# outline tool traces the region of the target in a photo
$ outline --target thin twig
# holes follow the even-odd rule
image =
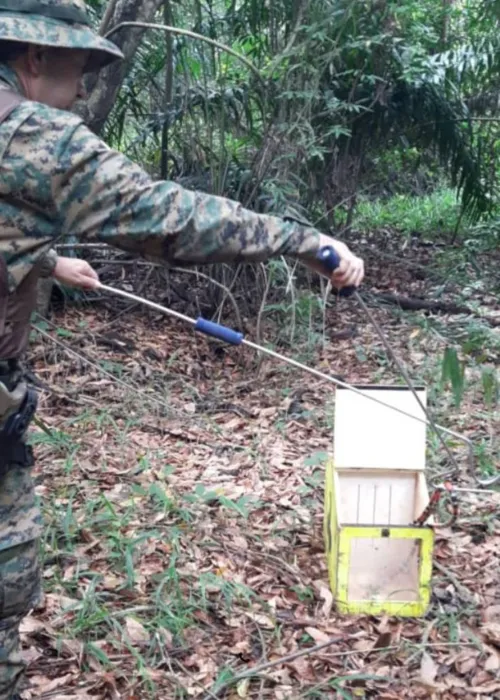
[[[155,397],[150,395],[143,391],[137,386],[128,383],[115,376],[88,358],[86,356],[75,351],[65,343],[55,338],[50,334],[36,326],[33,329],[38,333],[66,351],[95,369],[102,374],[106,376],[114,382],[124,387],[133,394],[140,394],[145,398],[152,401],[160,406],[170,414],[174,413],[166,404]]]
[[[432,121],[426,122],[421,125],[423,127],[438,124],[442,124],[468,122],[476,121],[481,122],[500,122],[500,118],[490,117],[470,117],[455,118],[437,121]]]
[[[111,259],[104,258],[100,259],[98,258],[89,261],[90,264],[114,265],[147,267],[165,269],[171,272],[177,272],[183,274],[191,274],[204,279],[223,290],[226,296],[230,301],[232,305],[240,328],[243,328],[241,316],[236,299],[227,286],[208,275],[196,269],[195,270],[188,268],[172,267],[157,263],[146,261]],[[81,248],[105,249],[109,247],[105,244],[63,244],[56,247],[62,249],[70,249],[74,247]],[[125,255],[125,251],[117,251]]]
[[[210,689],[206,689],[205,687],[178,659],[173,660],[180,668],[191,680],[194,683],[199,687],[203,689],[206,693],[205,698],[211,698],[214,700],[219,700],[218,696],[211,691]]]
[[[224,683],[218,688],[213,689],[212,692],[217,698],[219,693],[243,679],[255,676],[259,674],[263,671],[292,661],[300,657],[312,654],[343,640],[343,636],[338,636],[309,648],[300,650],[270,662],[259,665],[238,674]],[[208,695],[202,700],[208,700]],[[338,655],[343,655],[340,651]]]
[[[150,267],[156,264],[139,260],[127,260],[100,258],[88,259],[88,262],[91,265],[97,265],[97,264],[105,266],[116,265],[123,266]]]
[[[100,25],[99,29],[99,33],[102,37],[108,28],[112,17],[116,8],[118,0],[111,0],[107,6]]]
[[[268,669],[274,667],[293,661],[301,657],[316,653],[329,646],[344,639],[343,637],[334,637],[327,641],[306,649],[300,650],[270,662],[256,666],[246,671],[242,672],[225,682],[218,688],[212,690],[212,695],[203,697],[203,700],[208,700],[208,697],[213,697],[213,693],[219,699],[218,693],[246,678],[255,676]],[[346,657],[361,654],[369,655],[372,654],[380,654],[395,651],[400,651],[403,645],[399,644],[380,648],[375,648],[368,650],[349,650],[330,653],[328,658],[333,658]],[[474,642],[438,642],[426,644],[415,644],[407,643],[412,647],[420,648],[447,647],[466,647],[475,646]]]
[[[433,561],[433,566],[439,571],[454,585],[458,592],[465,594],[468,598],[473,599],[473,594],[467,587],[461,583],[455,575],[445,567],[437,561]]]
[[[118,251],[105,243],[65,243],[59,244],[59,243],[55,245],[56,250],[59,249],[63,250],[66,249],[78,248],[79,249],[106,249],[115,252],[120,252],[125,254],[125,251]]]
[[[169,271],[191,274],[206,280],[223,290],[231,302],[240,329],[243,330],[243,325],[238,305],[236,299],[227,286],[206,274],[196,270],[174,267],[169,269]]]
[[[230,292],[235,285],[239,278],[243,265],[239,264],[235,271],[232,279],[229,286],[225,286]],[[223,297],[219,304],[215,313],[214,318],[215,316],[220,324],[222,311],[225,301],[225,297]]]
[[[241,548],[238,547],[229,543],[223,543],[212,536],[210,539],[218,547],[222,546],[238,554],[243,555],[243,554],[252,556],[256,559],[265,559],[275,564],[277,564],[280,570],[285,570],[291,575],[300,583],[304,579],[302,579],[299,571],[282,559],[277,556],[261,550],[258,552],[250,549],[246,550],[242,553]],[[210,543],[208,543],[206,547],[210,548]]]
[[[171,408],[164,402],[154,396],[149,394],[136,385],[130,384],[113,375],[84,355],[73,350],[68,344],[61,341],[34,325],[34,330],[42,335],[67,352],[88,365],[92,367],[115,383],[122,386],[135,395],[139,394],[163,409],[168,417],[172,417],[186,421],[187,419],[186,414]],[[208,422],[206,420],[189,415],[189,422],[195,424],[201,429],[207,429]],[[234,441],[229,442],[224,440],[218,444],[235,449]],[[38,317],[56,329],[55,324],[38,314]],[[80,393],[78,399],[78,403],[87,398]],[[170,433],[169,428],[162,428],[165,432]]]
[[[296,306],[297,306],[296,301],[297,301],[295,292],[295,288],[293,282],[293,273],[299,263],[295,262],[291,270],[287,261],[283,256],[282,260],[287,270],[288,277],[287,284],[285,291],[290,290],[290,293],[292,301],[291,305],[292,311],[292,317],[290,333],[290,343],[293,345],[294,338],[296,330],[296,313],[297,315]]]
[[[263,345],[262,332],[262,318],[268,295],[270,287],[271,279],[271,275],[266,269],[265,265],[261,263],[261,269],[263,273],[265,281],[265,286],[257,316],[256,325],[256,341],[259,345]],[[262,355],[259,360],[262,361]]]
[[[299,6],[296,19],[288,41],[282,53],[276,56],[272,62],[268,70],[270,77],[278,65],[292,54],[292,50],[294,46],[296,38],[299,33],[305,10],[309,3],[304,1],[302,1]]]
[[[51,438],[55,437],[53,432],[45,422],[44,420],[37,416],[34,416],[33,419],[34,424],[38,427],[47,435]]]

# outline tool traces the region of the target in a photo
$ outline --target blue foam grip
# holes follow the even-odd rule
[[[198,318],[195,325],[195,329],[205,334],[216,338],[231,344],[234,345],[238,345],[242,343],[244,337],[242,333],[233,330],[202,318]]]
[[[334,272],[339,266],[341,261],[337,251],[332,247],[328,246],[320,249],[317,255],[317,259],[322,263],[327,271]],[[350,296],[357,290],[354,286],[342,288],[337,292],[339,296],[344,297]]]

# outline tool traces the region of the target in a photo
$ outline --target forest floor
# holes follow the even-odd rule
[[[425,617],[415,619],[339,615],[329,586],[323,538],[323,502],[325,467],[333,446],[333,387],[274,360],[256,358],[249,349],[221,347],[177,321],[113,299],[54,311],[34,337],[29,361],[43,387],[39,415],[52,434],[35,427],[32,436],[38,458],[36,476],[46,524],[44,547],[44,599],[22,624],[23,651],[30,664],[28,698],[76,699],[275,698],[376,698],[380,700],[431,698],[474,700],[500,697],[500,493],[460,493],[460,513],[456,524],[436,531],[431,605]],[[427,383],[432,411],[440,423],[473,439],[478,470],[492,474],[499,466],[500,407],[491,400],[490,370],[498,366],[500,349],[499,306],[486,284],[476,283],[459,293],[474,312],[448,315],[406,310],[366,297],[376,317],[415,381]],[[330,300],[322,342],[277,349],[353,383],[401,383],[372,326],[353,300]],[[458,289],[427,277],[432,251],[416,244],[396,261],[369,255],[366,290],[456,302]],[[441,362],[448,338],[462,345],[468,338],[466,384],[460,404],[441,383]],[[270,313],[263,327],[267,343],[290,329],[286,317]],[[466,453],[458,441],[449,443],[463,468],[458,484],[475,486],[466,469]],[[431,440],[429,474],[447,463],[435,440]],[[407,267],[408,259],[424,267]]]

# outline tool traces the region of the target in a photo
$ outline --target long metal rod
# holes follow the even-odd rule
[[[490,479],[482,480],[478,479],[474,473],[474,456],[472,442],[465,436],[437,424],[430,420],[412,414],[372,396],[349,384],[286,356],[257,344],[243,338],[241,344],[267,355],[312,375],[324,381],[349,390],[363,397],[400,414],[427,425],[435,430],[438,435],[440,431],[463,442],[468,446],[469,456],[469,466],[471,474],[481,486],[490,486],[496,484],[500,479],[500,474]],[[196,327],[197,320],[157,303],[123,290],[105,285],[99,284],[98,288],[110,293],[142,304],[155,310],[183,321]],[[373,316],[357,292],[356,293],[367,315],[377,329],[378,325]],[[408,387],[413,388],[410,381]],[[395,362],[399,365],[397,358]],[[404,377],[407,372],[403,372]],[[386,342],[384,337],[384,346]]]
[[[451,491],[461,492],[465,493],[488,494],[499,494],[500,492],[492,489],[477,488],[473,488],[457,487],[453,485],[451,487]]]
[[[456,460],[449,447],[446,443],[442,434],[429,412],[427,408],[420,399],[411,379],[403,365],[395,354],[387,340],[383,331],[369,308],[362,298],[359,292],[355,291],[353,295],[374,327],[383,344],[386,351],[394,363],[405,380],[407,385],[426,417],[429,424],[440,441],[455,468],[455,475],[459,472],[460,468]],[[474,459],[472,442],[468,441],[470,466],[473,471]]]
[[[405,368],[394,352],[387,340],[380,326],[369,308],[362,298],[359,292],[355,291],[354,296],[370,321],[374,327],[384,346],[389,356],[395,364],[412,392],[415,398],[424,412],[432,428],[455,466],[457,472],[459,471],[459,467],[448,446],[443,439],[442,432],[451,433],[435,423],[427,408],[422,403]],[[469,457],[469,468],[471,475],[479,485],[486,487],[494,485],[500,481],[500,474],[490,478],[484,479],[478,478],[475,472],[473,442],[462,434],[453,434],[468,445]]]

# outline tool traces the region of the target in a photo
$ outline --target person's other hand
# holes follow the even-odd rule
[[[53,272],[53,277],[62,284],[72,287],[77,287],[90,290],[99,288],[99,280],[97,272],[85,261],[76,258],[58,257],[56,265]]]

